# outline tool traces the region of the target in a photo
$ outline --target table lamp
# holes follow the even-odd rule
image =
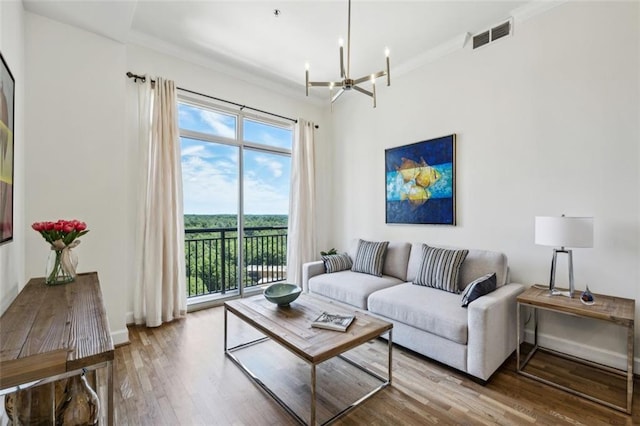
[[[535,216],[535,244],[554,247],[553,256],[551,266],[549,289],[551,295],[561,295],[572,297],[574,292],[574,281],[572,255],[572,251],[565,248],[588,248],[593,247],[593,217],[567,217],[563,215],[561,217]],[[555,280],[557,256],[558,253],[566,253],[568,257],[569,281],[569,292],[564,292],[555,290]]]

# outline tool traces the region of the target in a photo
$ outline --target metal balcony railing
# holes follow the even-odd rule
[[[238,245],[238,228],[199,228],[185,230],[185,245],[187,288],[189,298],[199,296],[217,294],[223,295],[229,291],[235,291],[239,289],[240,276],[238,269],[239,250]],[[242,275],[244,288],[280,281],[286,278],[287,227],[249,227],[244,230],[243,244],[244,256]]]

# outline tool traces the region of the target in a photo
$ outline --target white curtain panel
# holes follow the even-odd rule
[[[173,81],[157,78],[154,85],[150,83],[151,78],[147,76],[145,83],[139,86],[138,108],[140,165],[136,249],[136,277],[134,295],[134,319],[137,324],[145,324],[151,328],[186,315],[186,292],[182,182],[179,132],[178,127],[176,89]]]
[[[301,285],[302,278],[302,263],[315,260],[316,245],[315,200],[315,150],[314,133],[315,125],[302,119],[298,119],[295,128],[295,134],[292,155],[288,229],[287,262],[287,282]]]

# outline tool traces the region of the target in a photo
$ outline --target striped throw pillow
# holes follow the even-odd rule
[[[338,253],[340,254],[328,255],[322,255],[321,257],[324,263],[325,267],[326,273],[331,273],[350,269],[352,266],[352,261],[347,253]]]
[[[415,279],[414,284],[432,287],[454,293],[459,293],[458,284],[458,277],[460,268],[468,253],[468,250],[453,250],[440,248],[436,248],[423,244],[422,261]]]
[[[363,240],[359,240],[356,256],[351,271],[364,273],[381,277],[388,244],[388,241],[380,242],[372,242]]]

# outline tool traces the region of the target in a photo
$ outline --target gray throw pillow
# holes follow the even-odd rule
[[[324,263],[326,272],[331,273],[350,269],[352,266],[352,261],[350,257],[347,253],[338,253],[340,254],[328,255],[322,255],[321,257]]]
[[[458,284],[458,277],[460,268],[468,253],[468,250],[455,250],[440,248],[436,248],[423,244],[423,251],[421,264],[414,280],[414,284],[431,287],[454,293],[459,293]]]
[[[356,256],[351,271],[364,273],[381,277],[388,243],[388,241],[380,242],[372,242],[363,240],[359,240]]]
[[[471,302],[495,290],[497,282],[496,273],[490,273],[478,278],[467,285],[462,294],[462,304],[461,306],[466,308]]]

